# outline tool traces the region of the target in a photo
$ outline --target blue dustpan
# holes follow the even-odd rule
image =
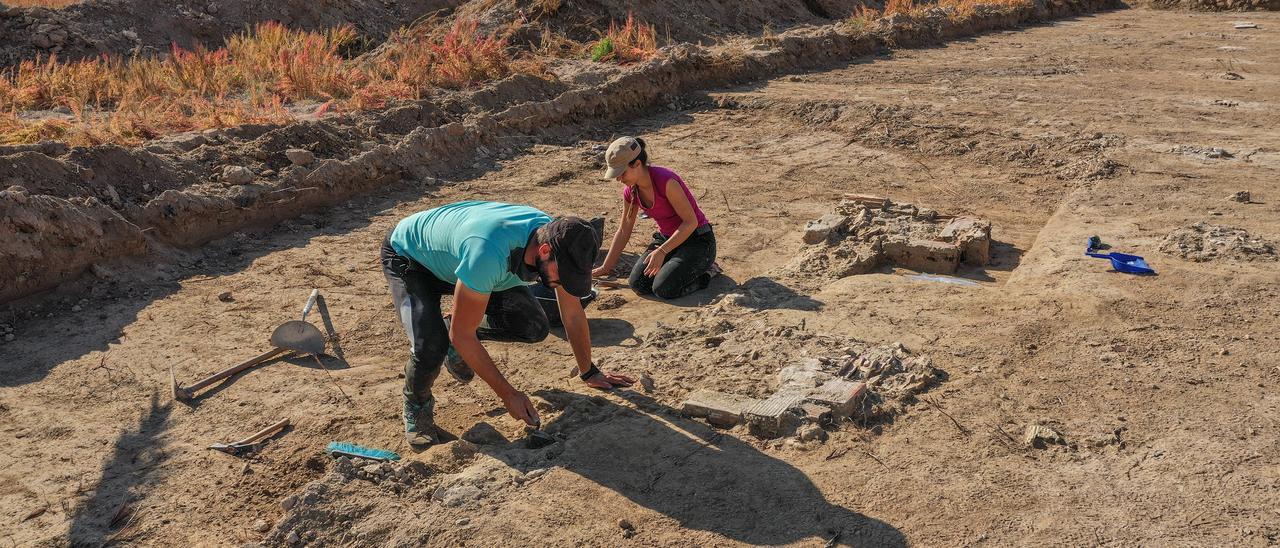
[[[1105,254],[1086,251],[1085,255],[1096,258],[1110,259],[1113,269],[1119,272],[1134,274],[1153,274],[1156,272],[1148,264],[1143,257],[1128,254],[1113,252]]]

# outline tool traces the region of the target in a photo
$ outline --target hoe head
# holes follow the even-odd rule
[[[318,356],[324,353],[326,344],[325,338],[319,329],[310,323],[298,320],[294,320],[285,323],[276,328],[270,338],[271,344],[278,348],[292,350],[301,354],[309,354]]]
[[[235,456],[239,456],[251,452],[257,445],[253,443],[216,443],[208,447],[209,449],[213,449]]]

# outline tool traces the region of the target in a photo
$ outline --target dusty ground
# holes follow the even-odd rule
[[[1280,14],[1249,14],[1260,30],[1233,31],[1238,14],[1190,14],[1131,10],[997,34],[708,95],[714,107],[669,112],[625,126],[588,128],[579,139],[546,143],[515,159],[480,167],[451,186],[422,185],[358,201],[267,230],[223,239],[168,264],[127,272],[110,299],[57,305],[47,318],[14,323],[16,340],[0,347],[0,426],[8,439],[0,482],[0,522],[5,544],[236,544],[301,536],[329,544],[554,545],[823,544],[836,533],[852,545],[1087,544],[1266,545],[1280,542],[1279,285],[1274,258],[1225,254],[1201,263],[1158,251],[1167,234],[1202,221],[1235,227],[1272,242],[1280,241],[1280,38]],[[717,227],[724,276],[707,291],[677,303],[657,303],[617,291],[627,304],[592,314],[596,353],[611,365],[654,377],[656,391],[598,396],[565,375],[572,361],[565,341],[490,347],[514,384],[563,407],[554,420],[568,440],[538,454],[507,444],[481,445],[479,457],[413,453],[400,441],[398,375],[405,351],[376,262],[376,246],[393,223],[407,213],[463,198],[503,199],[582,216],[617,210],[615,183],[599,182],[589,148],[626,132],[646,136],[656,162],[682,172]],[[710,316],[762,337],[761,348],[801,331],[879,343],[897,341],[935,361],[948,378],[890,423],[839,426],[824,444],[781,443],[713,429],[670,413],[693,384],[765,385],[794,355],[770,351],[745,368],[699,348],[681,368],[627,357],[665,325],[693,326]],[[978,288],[921,282],[890,270],[821,284],[787,276],[785,266],[799,251],[803,221],[822,215],[843,192],[871,193],[991,220],[1000,244],[990,269],[962,271]],[[356,404],[349,407],[314,364],[277,362],[242,375],[190,407],[168,401],[168,367],[191,380],[263,351],[271,327],[295,316],[310,287],[320,287],[340,343],[337,380]],[[319,450],[329,440],[354,440],[441,465],[401,494],[359,479],[336,482]],[[488,424],[509,439],[521,434],[487,389],[440,382],[440,424],[455,436]],[[248,462],[203,449],[287,416],[297,425]],[[1160,275],[1132,278],[1082,255],[1084,238],[1097,234],[1119,251],[1145,255]],[[435,488],[463,476],[519,475],[545,468],[535,481],[483,480],[483,496],[454,508],[430,501]],[[1055,427],[1068,443],[1038,450],[1021,445],[1021,429],[1032,422]],[[765,287],[769,296],[750,306],[727,305],[721,295]],[[320,479],[304,492],[308,509],[283,512],[279,500]],[[135,512],[126,524],[108,525],[126,501]],[[1239,190],[1252,190],[1252,204],[1226,199]],[[618,519],[634,523],[636,536],[624,540]],[[1226,148],[1230,159],[1187,151]],[[267,536],[253,525],[283,519]]]

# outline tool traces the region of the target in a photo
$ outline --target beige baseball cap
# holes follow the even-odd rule
[[[604,158],[607,168],[604,177],[608,179],[613,179],[619,176],[627,169],[628,165],[638,157],[642,149],[638,141],[632,137],[622,137],[612,142],[606,151]]]

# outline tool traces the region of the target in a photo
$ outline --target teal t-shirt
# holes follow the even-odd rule
[[[485,294],[512,288],[527,283],[510,271],[509,258],[513,250],[525,247],[535,229],[552,221],[547,214],[530,207],[495,202],[467,201],[442,206],[414,214],[400,221],[391,233],[390,242],[396,253],[412,259],[425,267],[441,280],[450,283],[460,281],[470,289]]]

